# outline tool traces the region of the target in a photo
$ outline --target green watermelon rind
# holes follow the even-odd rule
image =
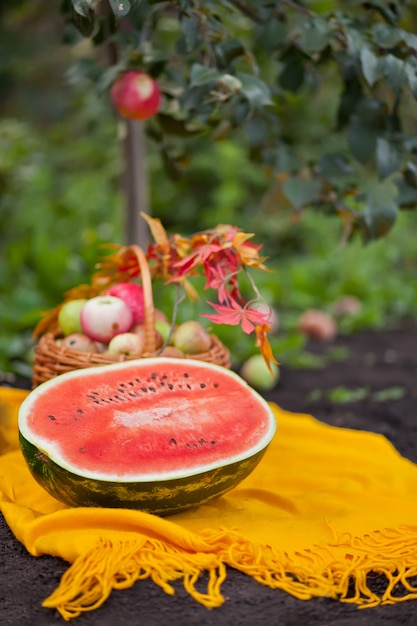
[[[82,477],[60,466],[19,433],[21,448],[32,476],[52,497],[69,506],[74,507],[82,506],[91,507],[122,508],[136,509],[157,515],[164,516],[181,512],[204,504],[223,495],[241,483],[257,466],[266,452],[267,446],[245,459],[194,475],[174,479],[137,482],[118,482]]]
[[[102,367],[93,367],[64,374],[43,384],[25,399],[19,410],[19,434],[21,449],[32,476],[50,495],[67,505],[77,507],[82,506],[137,509],[159,515],[170,515],[205,503],[224,494],[234,488],[254,470],[264,455],[275,434],[277,424],[274,412],[264,398],[235,373],[225,368],[209,363],[181,359],[181,364],[187,367],[215,369],[217,374],[238,380],[241,386],[255,397],[264,416],[268,416],[269,425],[256,444],[232,456],[220,458],[215,466],[209,464],[186,468],[156,476],[152,474],[120,477],[79,470],[60,458],[60,452],[49,439],[35,438],[27,424],[26,417],[36,399],[36,394],[43,395],[60,380],[101,374]],[[150,367],[174,366],[178,369],[178,359],[166,357],[151,359],[142,359],[139,368],[146,363]],[[117,370],[119,374],[136,366],[134,361],[104,367],[107,373]]]

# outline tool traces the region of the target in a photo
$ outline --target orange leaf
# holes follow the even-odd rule
[[[256,344],[260,349],[261,353],[270,372],[272,376],[271,362],[279,366],[279,363],[273,355],[271,346],[268,339],[267,334],[270,329],[269,324],[261,324],[255,327],[256,337],[257,337]]]

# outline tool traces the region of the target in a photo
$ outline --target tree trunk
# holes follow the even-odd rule
[[[125,226],[125,237],[127,245],[136,244],[146,250],[148,242],[148,233],[146,223],[140,215],[140,211],[149,214],[148,180],[148,176],[146,164],[146,137],[143,122],[131,121],[126,121],[126,128],[127,130],[124,144],[125,171],[123,187],[126,199]]]

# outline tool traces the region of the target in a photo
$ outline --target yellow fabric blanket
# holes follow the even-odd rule
[[[72,563],[54,593],[44,601],[43,606],[57,609],[66,620],[102,605],[113,589],[129,588],[135,581],[149,577],[170,595],[174,592],[171,582],[180,579],[191,596],[209,608],[222,605],[221,584],[227,574],[227,566],[238,569],[263,584],[281,589],[303,600],[321,596],[368,607],[417,598],[417,549],[417,466],[401,456],[385,438],[379,435],[331,427],[309,416],[289,413],[274,406],[278,422],[277,434],[266,455],[252,475],[227,495],[196,510],[162,519],[142,512],[121,509],[67,508],[45,493],[32,479],[21,456],[17,441],[16,411],[25,392],[2,390],[3,406],[0,440],[8,451],[0,457],[0,509],[14,534],[33,556],[48,554],[60,557]],[[379,598],[367,585],[367,575],[371,570],[386,576],[386,589]],[[202,572],[209,572],[205,593],[197,582]]]

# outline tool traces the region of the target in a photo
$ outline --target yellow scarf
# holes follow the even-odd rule
[[[0,394],[0,417],[4,420],[0,432],[0,442],[7,451],[0,457],[0,509],[14,534],[34,557],[45,554],[61,557],[72,564],[64,575],[58,588],[43,603],[43,607],[56,608],[66,620],[102,605],[113,589],[129,588],[138,580],[150,577],[168,593],[173,594],[172,582],[181,578],[189,594],[208,608],[222,605],[221,584],[227,574],[227,566],[238,569],[263,584],[283,590],[302,600],[320,596],[369,607],[417,598],[417,589],[412,579],[417,576],[417,466],[401,456],[385,438],[379,435],[327,426],[308,415],[292,414],[274,406],[278,422],[277,434],[266,455],[252,475],[227,495],[195,510],[166,518],[124,509],[67,508],[48,495],[31,478],[18,448],[16,418],[17,409],[26,392],[3,389]],[[367,586],[367,574],[372,571],[386,575],[387,585],[381,598]],[[202,571],[209,573],[206,592],[199,591],[196,584]]]

